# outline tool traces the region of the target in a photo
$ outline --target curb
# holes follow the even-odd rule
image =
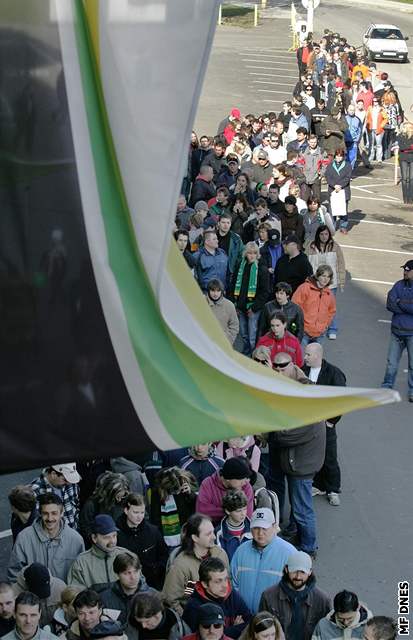
[[[406,13],[413,13],[413,5],[409,5],[404,3],[391,0],[347,0],[345,4],[363,5],[372,6],[376,8],[380,8],[400,11]],[[340,4],[340,2],[337,3]]]

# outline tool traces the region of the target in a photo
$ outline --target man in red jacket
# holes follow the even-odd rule
[[[218,524],[225,515],[222,505],[222,500],[227,491],[231,489],[236,490],[241,490],[245,493],[247,500],[247,516],[251,517],[254,507],[254,494],[249,480],[251,475],[251,469],[246,459],[242,457],[234,457],[226,460],[221,470],[204,479],[201,484],[196,504],[196,511],[210,517],[214,524]]]
[[[271,330],[260,338],[256,346],[265,346],[271,348],[271,360],[273,361],[277,353],[286,353],[290,355],[294,364],[301,368],[303,364],[303,359],[301,345],[297,338],[287,330],[287,318],[283,312],[277,311],[274,314],[270,321]]]

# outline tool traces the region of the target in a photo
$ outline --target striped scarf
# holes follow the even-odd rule
[[[180,536],[181,528],[177,506],[173,495],[169,495],[164,504],[161,504],[161,525],[165,542],[169,548],[174,548],[180,545],[181,541]]]
[[[256,295],[258,274],[258,266],[257,262],[253,262],[251,265],[249,277],[247,297],[248,301],[247,306],[248,309],[252,305]],[[238,298],[240,294],[246,260],[243,258],[237,275],[234,293],[234,297]]]

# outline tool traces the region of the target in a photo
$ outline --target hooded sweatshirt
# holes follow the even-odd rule
[[[363,638],[364,632],[364,627],[367,622],[372,616],[372,612],[364,605],[360,603],[360,607],[353,622],[348,627],[344,627],[341,623],[336,620],[336,615],[334,610],[330,611],[327,615],[319,621],[312,636],[312,640],[350,640]]]
[[[136,594],[145,593],[152,591],[155,591],[147,585],[145,578],[141,575],[136,591],[132,594],[126,594],[122,588],[118,580],[109,586],[110,587],[100,594],[102,603],[105,610],[111,617],[120,621],[123,625],[127,622],[133,600]]]
[[[15,582],[18,574],[21,569],[35,562],[41,563],[47,567],[52,575],[66,582],[69,568],[78,555],[84,551],[84,543],[82,537],[63,520],[59,533],[54,539],[49,538],[43,528],[41,518],[38,518],[32,525],[20,532],[17,538],[10,557],[7,576],[11,582]]]
[[[183,612],[183,620],[188,624],[192,631],[196,631],[198,624],[198,614],[200,606],[207,603],[213,603],[220,606],[224,613],[225,621],[224,634],[232,638],[238,638],[241,633],[251,618],[251,613],[244,601],[237,591],[232,589],[230,581],[228,580],[226,596],[222,597],[215,597],[208,593],[200,581],[196,583],[193,594],[188,601]],[[244,622],[240,624],[234,624],[235,619],[239,614],[243,617]]]

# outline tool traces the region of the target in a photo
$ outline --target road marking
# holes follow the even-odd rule
[[[12,534],[12,532],[9,528],[8,530],[0,531],[0,539],[6,538],[11,536]]]
[[[396,254],[407,255],[411,255],[411,252],[407,252],[395,250],[383,249],[359,246],[344,244],[340,242],[340,246],[343,248],[347,248],[352,249],[369,251],[376,252],[382,252]]]
[[[385,196],[380,197],[376,197],[362,196],[352,195],[352,199],[361,199],[366,200],[364,199],[378,201],[383,202],[383,197]],[[399,199],[387,196],[390,200],[392,202],[401,202],[401,200]],[[389,200],[386,201],[389,202]]]
[[[392,223],[380,221],[367,220],[363,219],[349,217],[349,221],[354,221],[360,223],[375,224],[389,226],[393,226],[409,228],[413,228],[413,225],[404,223]]]
[[[270,90],[264,89],[256,89],[257,92],[265,92],[272,93],[281,94],[285,96],[285,91]]]
[[[271,67],[258,66],[246,65],[244,66],[248,69],[254,68],[252,69],[259,69],[270,70],[274,72],[277,70]]]
[[[384,182],[382,183],[374,184],[360,185],[356,185],[355,188],[379,187],[383,186],[387,186],[389,185]],[[390,182],[392,182],[391,180]]]
[[[273,82],[269,80],[255,80],[251,81],[254,83],[269,84],[283,84],[287,85],[294,86],[295,83],[291,83],[287,82],[281,83]],[[277,78],[290,78],[293,76],[277,75]]]
[[[274,68],[278,68],[280,64],[287,64],[287,66],[289,66],[287,62],[286,61],[274,62],[276,61],[266,60],[256,59],[252,59],[248,58],[250,59],[242,59],[243,62],[261,63],[274,65]],[[295,77],[297,77],[296,74]]]
[[[353,278],[352,276],[351,281],[363,282],[377,284],[389,285],[393,285],[395,283],[393,282],[383,281],[379,280],[375,280],[359,278]]]
[[[391,320],[383,319],[378,319],[377,322],[382,323],[387,323],[391,324]]]
[[[280,54],[264,54],[248,52],[244,53],[242,51],[240,55],[248,55],[249,57],[258,58],[268,58],[272,60],[276,60],[279,59],[284,60],[288,60],[292,61],[290,63],[295,65],[296,66],[298,65],[297,64],[291,56]]]
[[[263,76],[274,77],[275,75],[275,69],[274,72],[270,74],[264,73],[252,72],[248,72],[250,76],[251,75]],[[290,69],[286,69],[287,68],[283,69],[277,69],[280,71],[287,71]]]
[[[282,100],[278,100],[274,98],[275,99],[262,99],[262,102],[270,103],[275,104],[283,104],[283,102]]]

